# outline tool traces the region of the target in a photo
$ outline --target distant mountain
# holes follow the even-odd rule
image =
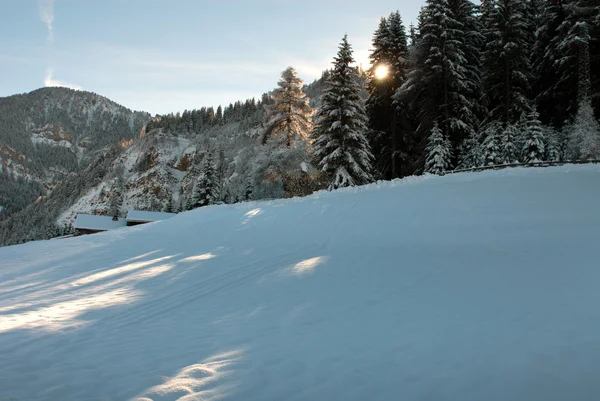
[[[0,223],[0,246],[56,236],[58,228],[71,223],[77,213],[112,214],[117,208],[122,216],[130,209],[151,210],[184,209],[196,190],[203,160],[210,154],[215,166],[216,203],[231,203],[253,199],[270,199],[306,195],[320,187],[319,175],[314,167],[305,143],[300,143],[290,148],[275,143],[261,144],[266,116],[265,107],[273,101],[267,93],[259,100],[251,99],[214,110],[212,107],[153,117],[145,113],[135,113],[95,94],[56,88],[0,99],[0,110],[14,109],[13,117],[0,119],[0,126],[17,128],[3,129],[0,142],[10,149],[10,155],[2,157],[2,163],[13,179],[17,178],[21,182],[43,183],[49,191],[42,197],[38,188],[17,191],[31,203],[27,208],[10,216]],[[306,92],[317,105],[325,82],[321,79],[304,87]]]
[[[83,91],[77,91],[65,88],[42,88],[29,93],[0,98],[0,182],[11,183],[0,186],[0,205],[5,216],[21,209],[42,194],[42,189],[51,190],[59,182],[67,177],[85,169],[91,161],[109,146],[122,141],[128,141],[138,136],[151,116],[147,113],[133,111],[97,94]],[[12,189],[16,185],[24,189],[16,192]]]

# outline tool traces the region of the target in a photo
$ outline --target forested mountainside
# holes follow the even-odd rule
[[[211,166],[210,203],[231,203],[253,199],[278,198],[308,194],[321,186],[305,141],[296,141],[293,147],[284,146],[275,136],[263,141],[265,127],[275,101],[271,94],[264,94],[260,100],[251,99],[221,108],[206,107],[172,114],[154,116],[133,140],[122,142],[120,137],[113,137],[112,145],[94,153],[94,159],[77,173],[67,177],[47,197],[43,197],[21,212],[12,215],[0,225],[0,245],[8,245],[34,239],[50,238],[64,232],[77,213],[116,214],[124,216],[130,209],[164,211],[177,211],[199,206],[199,192],[205,187],[198,182],[205,174],[205,165]],[[297,84],[318,99],[324,87],[325,73],[323,78],[303,87],[302,80]],[[310,97],[306,96],[304,101],[309,102]]]
[[[128,141],[139,135],[151,115],[141,112],[134,112],[102,96],[88,92],[55,87],[39,89],[29,93],[0,98],[0,179],[5,184],[0,186],[0,206],[6,209],[4,215],[20,210],[43,193],[42,188],[50,189],[65,177],[84,169],[106,147],[123,140]],[[21,190],[14,192],[15,185]]]

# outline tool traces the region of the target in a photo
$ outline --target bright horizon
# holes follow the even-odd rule
[[[306,84],[316,79],[329,67],[342,36],[347,32],[357,62],[367,66],[372,36],[381,18],[398,9],[406,26],[415,21],[424,0],[361,2],[348,7],[347,2],[339,0],[323,1],[309,0],[301,4],[289,4],[274,0],[213,2],[185,0],[164,1],[154,0],[108,0],[83,2],[76,0],[0,0],[6,22],[0,25],[0,97],[24,93],[46,86],[65,86],[98,93],[131,109],[161,114],[208,106],[227,105],[236,101],[259,96],[275,87],[281,72],[288,66],[294,66]]]

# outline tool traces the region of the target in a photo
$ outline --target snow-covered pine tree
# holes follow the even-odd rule
[[[558,29],[558,38],[560,42],[557,46],[562,56],[556,66],[562,67],[560,81],[577,82],[577,97],[578,103],[583,103],[599,90],[600,73],[592,69],[592,62],[599,66],[597,58],[600,58],[600,28],[595,24],[598,13],[598,0],[569,0],[565,6],[566,17]],[[596,85],[592,94],[592,80]],[[594,77],[591,76],[594,71]]]
[[[481,145],[479,141],[479,135],[473,130],[465,140],[464,140],[459,149],[459,158],[458,162],[457,169],[467,169],[477,167],[482,164],[482,150]]]
[[[114,218],[118,218],[120,214],[121,210],[122,200],[122,195],[118,192],[116,188],[113,188],[113,189],[110,196],[109,207],[110,211],[109,209],[110,216]]]
[[[518,122],[522,113],[529,113],[531,109],[529,97],[531,72],[529,56],[530,35],[533,29],[529,24],[529,20],[527,16],[527,3],[522,0],[497,0],[486,2],[482,8],[482,18],[484,22],[486,39],[486,45],[483,58],[484,62],[484,95],[489,109],[488,122],[495,121],[500,121],[506,124],[514,124]]]
[[[331,179],[329,186],[330,190],[348,186],[361,185],[372,181],[373,177],[371,172],[373,158],[365,135],[367,130],[367,115],[360,94],[361,87],[358,83],[357,69],[351,66],[354,61],[352,54],[352,49],[345,34],[339,47],[338,54],[333,63],[334,66],[327,81],[327,87],[321,99],[321,106],[316,115],[316,123],[312,134],[313,140],[313,151],[322,171],[327,173]]]
[[[164,212],[171,213],[175,212],[174,211],[174,208],[172,196],[170,195],[168,196],[167,202],[164,208]]]
[[[532,69],[534,74],[532,89],[540,115],[540,120],[545,124],[550,124],[561,128],[565,121],[571,118],[576,109],[577,89],[577,82],[576,75],[569,72],[576,70],[572,57],[565,58],[564,49],[560,49],[566,30],[565,20],[567,13],[566,6],[571,0],[559,0],[555,1],[545,1],[542,8],[541,23],[535,33],[535,39],[531,54]]]
[[[215,177],[214,181],[215,185],[215,200],[222,201],[226,203],[226,198],[228,194],[227,187],[227,176],[228,164],[226,159],[225,152],[222,147],[217,153],[217,159],[215,163]]]
[[[373,50],[369,56],[372,66],[367,72],[367,92],[366,111],[369,119],[368,124],[369,130],[368,139],[374,155],[376,168],[385,178],[393,178],[405,175],[404,167],[405,153],[405,135],[410,129],[410,122],[405,109],[405,105],[401,102],[394,103],[392,97],[396,90],[404,81],[407,72],[408,46],[406,33],[400,13],[396,11],[391,13],[387,18],[382,18],[379,26],[373,37]],[[380,73],[381,69],[387,69],[387,74]]]
[[[244,201],[247,201],[252,200],[253,192],[253,187],[252,183],[250,179],[249,178],[246,182],[246,185],[244,191],[243,197]]]
[[[214,203],[215,199],[215,169],[213,159],[211,152],[207,152],[202,163],[200,175],[196,184],[194,200],[194,207],[203,207]]]
[[[519,151],[516,145],[515,146],[515,141],[518,135],[517,127],[513,124],[509,124],[504,127],[500,141],[500,158],[502,164],[510,164],[519,162]]]
[[[283,136],[282,141],[286,146],[291,147],[294,141],[302,140],[306,140],[310,134],[312,126],[311,123],[312,109],[309,105],[309,100],[303,90],[303,82],[298,76],[294,68],[288,67],[282,74],[277,88],[272,93],[274,104],[267,106],[267,120],[263,137],[263,144],[272,137]]]
[[[545,133],[544,137],[545,139],[545,152],[546,150],[545,160],[552,162],[558,162],[562,160],[561,154],[561,150],[559,134],[557,130],[550,126],[546,126],[545,129]]]
[[[545,143],[544,132],[541,123],[539,120],[539,114],[534,110],[527,115],[527,123],[524,137],[525,141],[522,152],[523,156],[523,162],[528,163],[543,161],[545,154],[544,141]]]
[[[193,194],[190,194],[187,198],[184,206],[184,210],[188,211],[194,209],[194,205],[195,203],[194,198],[195,200],[195,195],[197,187],[195,186],[194,185]]]
[[[451,160],[453,156],[452,153],[452,147],[450,141],[444,136],[436,121],[431,130],[428,143],[425,170],[428,173],[440,175],[452,168]]]
[[[568,155],[571,160],[579,160],[600,159],[600,126],[594,115],[590,100],[588,100],[580,104],[575,120],[572,125],[568,128]]]
[[[417,114],[418,126],[417,137],[428,133],[433,123],[437,122],[444,135],[450,140],[454,148],[458,148],[470,134],[478,129],[478,114],[481,89],[480,49],[483,38],[479,30],[479,24],[475,15],[475,6],[468,0],[428,0],[424,9],[411,70],[405,83],[396,94],[395,98],[405,100]]]
[[[501,132],[503,132],[501,124],[495,122],[489,124],[484,131],[484,139],[482,145],[482,153],[483,165],[488,166],[498,165],[502,163],[501,152],[501,145],[500,140]]]

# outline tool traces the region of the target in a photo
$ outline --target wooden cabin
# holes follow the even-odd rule
[[[157,221],[165,220],[170,218],[176,216],[176,213],[142,211],[132,210],[128,212],[126,219],[127,226],[132,226],[149,223]]]
[[[110,216],[103,216],[83,214],[77,214],[74,224],[74,227],[77,232],[81,234],[91,234],[124,227],[128,224],[125,219],[114,218]]]

